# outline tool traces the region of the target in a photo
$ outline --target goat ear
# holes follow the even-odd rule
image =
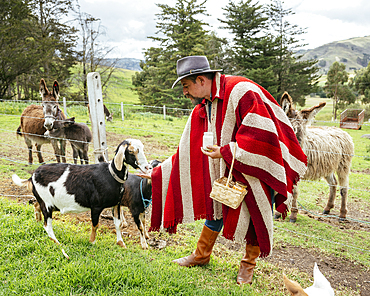
[[[284,112],[284,113],[288,115],[288,114],[292,108],[292,100],[290,96],[287,92],[284,92],[280,101],[281,106]]]
[[[307,120],[308,124],[309,122],[310,124],[315,117],[317,113],[323,109],[326,104],[326,102],[322,102],[318,105],[317,105],[305,110],[302,110],[301,112],[303,116],[303,119]]]
[[[40,84],[39,91],[42,97],[49,93],[48,88],[47,90],[46,84],[44,80],[45,79],[41,79]]]
[[[59,85],[56,79],[53,84],[53,89],[52,94],[55,98],[57,101],[59,97]]]
[[[285,286],[291,295],[298,296],[308,296],[308,294],[304,292],[303,288],[300,285],[300,284],[294,281],[290,280],[283,274],[283,278]]]
[[[125,153],[127,146],[128,145],[121,145],[119,148],[119,149],[114,158],[114,163],[117,170],[121,171],[122,169],[125,158]]]

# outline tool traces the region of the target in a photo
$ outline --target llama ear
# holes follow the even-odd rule
[[[326,103],[327,102],[322,102],[318,105],[314,106],[309,109],[303,110],[301,111],[303,116],[303,119],[307,120],[308,123],[311,123],[319,111],[320,111],[325,107]]]
[[[294,281],[290,280],[283,274],[283,278],[285,286],[291,295],[302,296],[308,296],[308,294],[304,292],[303,288],[300,285],[300,284]]]
[[[292,107],[292,100],[290,96],[287,92],[284,92],[280,101],[281,106],[285,114],[287,114],[291,111]]]
[[[128,145],[121,145],[118,150],[114,158],[114,163],[117,170],[121,171],[122,169],[125,158],[125,153],[127,146]]]
[[[48,88],[47,90],[46,84],[44,80],[45,79],[41,79],[40,84],[39,91],[42,97],[42,98],[47,94],[49,93]]]

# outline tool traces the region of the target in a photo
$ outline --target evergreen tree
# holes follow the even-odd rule
[[[72,0],[29,0],[29,4],[36,19],[33,25],[33,29],[36,34],[36,40],[39,52],[41,53],[41,58],[38,63],[38,68],[27,79],[34,85],[34,89],[38,94],[38,81],[43,78],[50,83],[55,80],[59,82],[62,90],[67,88],[62,87],[67,84],[67,80],[70,76],[70,68],[76,63],[76,53],[74,49],[76,44],[76,29],[62,22],[62,19],[69,15],[67,14],[74,9]]]
[[[286,20],[287,16],[295,14],[292,10],[283,8],[283,2],[279,0],[272,0],[269,6],[267,6],[266,13],[268,17],[270,30],[275,39],[274,43],[278,48],[273,65],[273,69],[276,79],[276,86],[277,92],[273,94],[278,100],[285,91],[288,91],[295,102],[302,106],[305,104],[305,95],[309,94],[315,91],[318,81],[319,75],[317,74],[319,69],[315,65],[318,60],[302,60],[302,55],[295,54],[298,48],[306,44],[300,44],[299,36],[306,32],[297,26],[290,23]]]
[[[206,55],[210,61],[211,67],[217,61],[216,56],[217,52],[212,52],[212,49],[217,51],[220,40],[216,39],[203,28],[206,24],[201,19],[207,15],[205,7],[206,0],[197,5],[197,0],[177,0],[174,7],[163,4],[156,4],[162,11],[156,15],[158,19],[156,36],[148,37],[157,42],[160,47],[153,47],[146,49],[144,53],[145,61],[142,65],[143,71],[133,76],[133,90],[137,91],[140,101],[144,104],[158,106],[164,105],[179,108],[192,108],[191,101],[183,97],[182,90],[179,85],[173,90],[170,88],[177,77],[176,70],[176,64],[177,60],[183,57],[191,55]]]
[[[276,45],[273,38],[266,32],[267,26],[267,18],[264,12],[263,6],[257,3],[253,4],[252,0],[242,1],[235,3],[230,0],[224,10],[225,20],[220,19],[221,23],[226,25],[220,28],[229,30],[232,34],[233,38],[231,43],[226,50],[227,54],[226,60],[229,66],[226,73],[231,74],[244,76],[255,81],[264,87],[272,94],[276,92],[276,84],[272,65],[276,55]]]
[[[343,107],[347,104],[355,103],[355,96],[350,90],[348,85],[344,84],[348,82],[348,74],[345,69],[347,67],[342,63],[334,62],[331,66],[328,72],[327,76],[327,80],[324,88],[328,98],[332,98],[333,102],[333,116],[335,121],[337,117],[337,112],[338,108]]]
[[[37,40],[32,25],[33,17],[29,8],[26,2],[21,0],[0,0],[0,85],[0,98],[11,97],[11,88],[16,82],[17,77],[23,73],[28,72],[37,67],[40,54],[37,49]]]
[[[370,63],[369,63],[366,69],[365,69],[357,74],[356,75],[353,82],[355,90],[357,90],[363,97],[362,96],[362,101],[365,105],[366,104],[370,103]]]

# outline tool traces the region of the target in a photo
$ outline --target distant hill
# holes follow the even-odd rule
[[[130,58],[119,58],[116,64],[117,69],[118,68],[126,69],[136,71],[142,71],[141,67],[140,69],[140,64],[141,60],[140,59]],[[107,64],[111,64],[115,59],[105,59],[105,60]]]
[[[366,36],[364,37],[358,37],[345,40],[332,42],[318,47],[314,49],[306,50],[302,50],[296,53],[304,54],[303,59],[315,59],[319,60],[318,64],[321,73],[326,74],[332,64],[337,61],[346,65],[346,71],[357,70],[367,66],[370,61],[370,36]]]

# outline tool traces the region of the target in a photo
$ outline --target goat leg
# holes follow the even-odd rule
[[[115,227],[117,239],[117,244],[122,247],[125,248],[126,248],[126,246],[124,242],[123,242],[120,225],[121,225],[120,212],[121,208],[120,205],[117,205],[112,208],[113,215],[113,219]]]

